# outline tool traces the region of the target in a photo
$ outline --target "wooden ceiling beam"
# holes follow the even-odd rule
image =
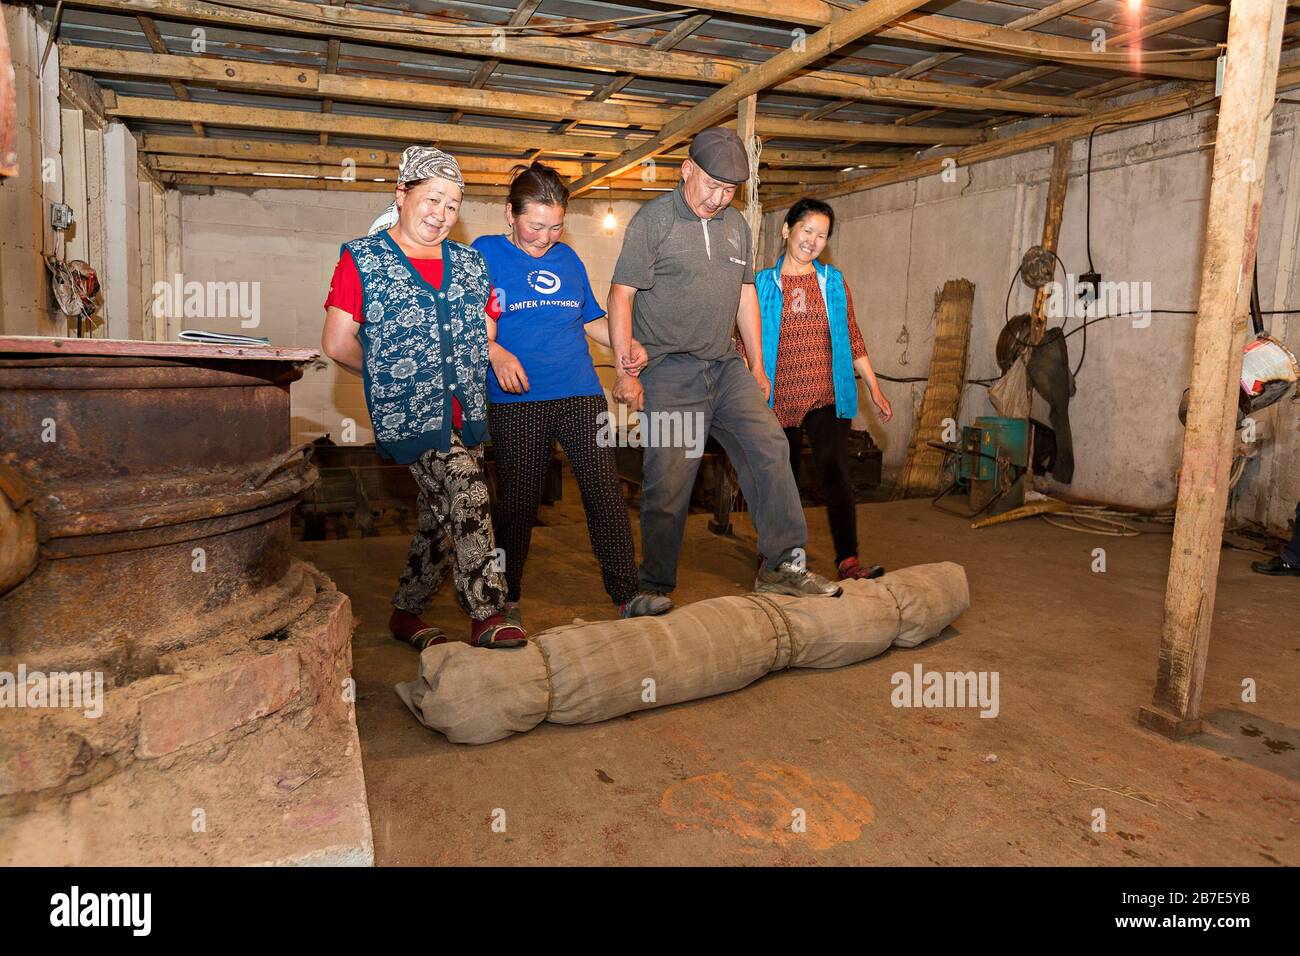
[[[508,26],[518,26],[525,25],[540,5],[542,0],[519,0],[518,4],[508,21]],[[479,66],[468,85],[472,89],[481,89],[502,62],[498,59],[491,59],[484,62]],[[449,122],[456,123],[460,121],[463,116],[463,112],[458,110],[450,117]]]
[[[570,110],[595,118],[592,122],[642,125],[657,129],[676,121],[688,111],[680,108],[632,107],[583,101],[551,95],[506,93],[399,81],[327,74],[311,69],[215,58],[168,55],[71,45],[60,48],[61,61],[69,69],[98,75],[179,77],[237,91],[273,94],[323,95],[363,102],[444,109],[453,104],[477,104],[475,108],[485,114],[549,120]],[[818,138],[856,142],[940,144],[967,144],[980,141],[984,134],[978,130],[948,127],[906,127],[889,124],[811,122],[800,119],[768,116],[758,120],[759,135],[771,137]],[[533,135],[556,136],[544,132],[519,131],[525,144]],[[195,103],[196,108],[212,105]]]
[[[339,180],[281,176],[231,175],[200,173],[160,173],[160,177],[166,186],[199,186],[253,189],[280,189],[372,192],[392,195],[393,187],[392,183],[372,182],[360,180],[353,182]],[[609,200],[625,200],[644,201],[657,195],[664,190],[603,190],[586,197],[575,197],[575,200],[590,199],[602,202]],[[502,186],[482,186],[473,189],[467,198],[473,200],[505,198],[509,188]]]
[[[139,150],[144,153],[208,156],[227,158],[327,164],[335,164],[350,160],[360,165],[395,167],[400,159],[400,150],[339,146],[320,147],[312,144],[228,137],[198,137],[148,133],[140,139]],[[897,165],[910,157],[905,154],[866,152],[831,153],[826,151],[764,149],[762,165],[774,167],[811,166],[838,169],[860,166],[883,168]],[[503,157],[489,157],[462,154],[457,157],[462,169],[508,173],[521,159]],[[583,171],[579,162],[564,160],[547,160],[566,176],[580,175]],[[680,160],[681,156],[668,155],[657,158],[657,163],[666,167]]]
[[[152,18],[142,15],[137,15],[136,19],[149,42],[151,47],[156,54],[167,54],[167,47]],[[169,84],[178,100],[189,101],[191,96],[187,88],[176,79],[170,79]],[[201,123],[193,123],[192,127],[197,135],[201,137],[206,135],[205,129]]]
[[[943,156],[934,156],[903,163],[882,172],[847,178],[839,184],[810,190],[807,195],[825,199],[888,185],[942,172],[948,160],[955,160],[960,167],[1038,149],[1065,140],[1089,135],[1093,129],[1105,125],[1150,122],[1188,110],[1208,105],[1216,100],[1213,83],[1200,84],[1160,96],[1082,117],[1057,121],[1023,133],[994,138]],[[1284,54],[1275,89],[1280,92],[1300,86],[1300,57],[1290,58]],[[787,207],[792,200],[786,198],[765,203],[766,211]]]
[[[1223,8],[1212,4],[1203,4],[1178,14],[1153,21],[1135,30],[1107,39],[1107,48],[1124,50],[1141,40],[1171,32],[1182,27],[1224,13]],[[1037,66],[994,82],[980,88],[986,90],[1009,90],[1016,86],[1044,78],[1058,71],[1058,66]],[[943,109],[931,109],[914,113],[900,120],[900,125],[909,125],[931,119],[942,114]],[[996,117],[989,123],[1004,123],[1008,121],[1006,117]],[[1099,86],[1105,87],[1113,81],[1109,80]]]
[[[1116,61],[1103,61],[1093,52],[1089,41],[937,15],[911,13],[900,17],[886,27],[873,32],[874,39],[895,40],[1017,58],[1052,61],[1064,65],[1119,72],[1132,72],[1186,79],[1206,79],[1214,77],[1214,62],[1191,60],[1140,65]],[[780,4],[766,0],[692,0],[691,5],[697,9],[822,28],[844,14],[843,7],[820,0],[781,0]]]
[[[166,172],[312,176],[321,178],[342,179],[345,168],[359,180],[385,180],[393,187],[395,166],[390,164],[344,166],[343,161],[322,163],[288,159],[270,160],[250,157],[230,158],[199,155],[144,153],[147,169]],[[773,170],[764,171],[763,182],[775,184],[829,184],[843,181],[844,173],[827,170]],[[680,177],[680,167],[664,165],[656,168],[655,179],[644,181],[638,172],[612,180],[614,188],[640,189],[649,187],[674,185]],[[508,185],[512,167],[502,164],[494,168],[478,168],[476,164],[461,162],[461,170],[466,182],[473,185]],[[558,162],[551,164],[562,175],[573,177],[583,175],[582,163]]]
[[[741,100],[780,82],[784,78],[869,33],[904,13],[922,5],[926,0],[870,0],[866,4],[835,20],[802,43],[774,56],[740,76],[665,126],[651,139],[625,152],[596,170],[573,183],[571,188],[576,196],[604,178],[616,176],[623,171],[683,141],[735,109]]]
[[[99,75],[160,78],[172,82],[182,81],[233,90],[321,97],[336,100],[417,106],[498,115],[566,119],[609,126],[662,126],[684,111],[685,107],[647,107],[555,95],[494,91],[425,82],[340,74],[304,67],[255,61],[165,54],[66,44],[59,49],[67,68]],[[954,85],[901,80],[894,82],[896,96],[909,105],[934,105],[955,109],[1012,111],[1035,115],[1085,115],[1092,105],[1076,98],[974,90]]]
[[[444,21],[341,7],[323,7],[294,0],[263,0],[264,11],[219,6],[199,0],[66,0],[67,5],[117,13],[139,12],[188,23],[215,23],[227,28],[343,39],[355,42],[565,68],[723,86],[757,66],[755,62],[681,51],[656,50],[652,47],[592,38],[510,36],[504,47],[492,37],[463,35],[431,35],[414,28],[448,26]],[[933,105],[933,97],[945,93],[952,108],[1007,109],[1033,113],[1053,113],[1052,97],[1013,100],[1014,106],[993,106],[986,100],[972,106],[979,93],[957,85],[815,69],[786,79],[772,87],[781,93],[911,105]],[[1174,64],[1176,75],[1204,76],[1204,71],[1188,70],[1188,64]],[[389,28],[377,30],[357,25],[376,22]],[[1086,53],[1088,43],[1069,41]]]

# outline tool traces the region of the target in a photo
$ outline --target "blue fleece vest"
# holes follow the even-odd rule
[[[458,398],[463,412],[462,441],[469,448],[487,439],[486,382],[488,359],[485,308],[492,289],[484,258],[475,250],[449,239],[442,242],[443,278],[438,289],[428,285],[386,231],[346,243],[361,276],[363,323],[360,330],[366,400],[378,449],[400,463],[414,462],[428,449],[448,450],[451,436],[451,395]]]
[[[813,264],[821,294],[827,310],[832,349],[832,367],[836,413],[839,418],[854,418],[858,409],[858,394],[849,336],[847,298],[842,273],[835,267],[815,260]],[[760,271],[755,278],[761,316],[764,371],[772,387],[768,401],[770,407],[774,405],[777,357],[783,308],[783,294],[781,279],[782,255],[773,267]]]

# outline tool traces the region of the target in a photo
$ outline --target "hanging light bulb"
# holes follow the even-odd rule
[[[1128,0],[1128,6],[1131,12],[1135,13],[1139,11],[1141,7],[1141,0]]]
[[[616,227],[617,223],[611,201],[603,220],[603,226],[606,231],[612,233]]]

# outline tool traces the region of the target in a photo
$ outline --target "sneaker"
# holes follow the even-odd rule
[[[647,592],[643,591],[634,596],[631,600],[619,605],[619,618],[624,619],[642,616],[654,616],[664,614],[672,609],[673,603],[666,595],[656,592]]]
[[[1257,573],[1273,576],[1300,576],[1300,567],[1289,564],[1279,555],[1266,562],[1252,562],[1251,569]]]
[[[880,577],[885,573],[883,566],[873,565],[865,567],[861,565],[856,557],[850,557],[839,563],[837,570],[839,580],[860,579],[874,579]]]
[[[813,572],[806,570],[797,570],[791,561],[784,561],[774,570],[768,570],[765,566],[761,567],[755,580],[754,591],[799,596],[839,597],[842,593],[840,586]]]

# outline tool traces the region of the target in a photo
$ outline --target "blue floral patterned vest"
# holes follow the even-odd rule
[[[429,449],[447,451],[451,437],[451,395],[458,398],[463,412],[462,441],[469,448],[487,439],[486,388],[488,357],[485,310],[492,288],[483,256],[472,248],[450,240],[442,242],[443,276],[441,287],[434,288],[424,280],[386,231],[346,243],[361,276],[363,322],[360,331],[366,399],[378,449],[401,464],[413,462]]]

